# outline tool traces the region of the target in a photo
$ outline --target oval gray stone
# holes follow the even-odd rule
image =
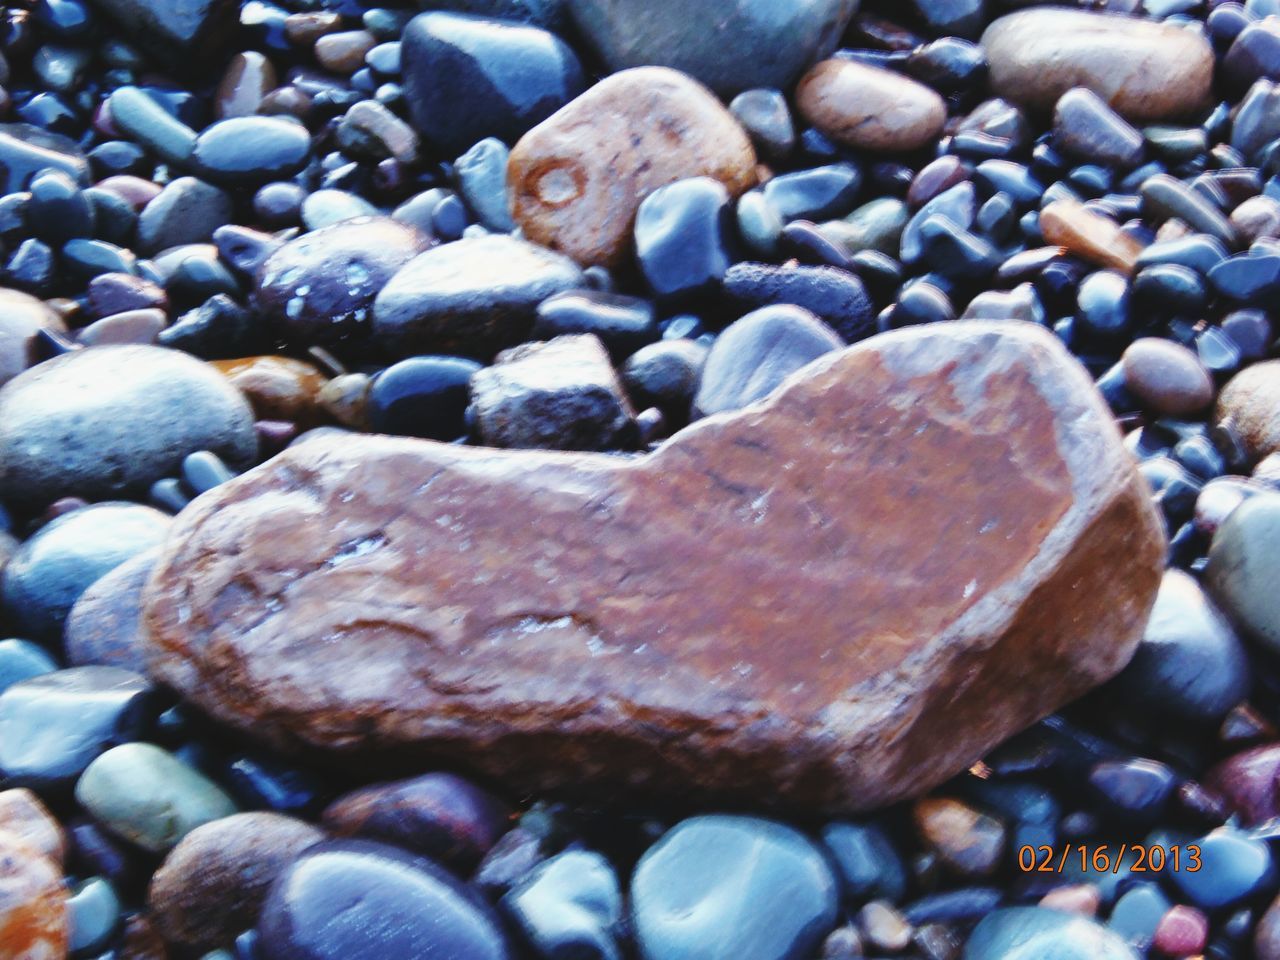
[[[24,505],[40,505],[72,494],[94,500],[140,494],[154,481],[177,471],[186,455],[206,448],[233,466],[247,467],[257,453],[252,411],[245,397],[211,366],[182,352],[153,346],[99,346],[57,357],[19,375],[0,389],[0,496]]]

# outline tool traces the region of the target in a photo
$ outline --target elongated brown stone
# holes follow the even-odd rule
[[[698,422],[646,457],[482,449],[376,436],[315,438],[210,493],[181,513],[144,597],[152,671],[216,716],[284,748],[321,748],[349,756],[366,771],[381,753],[407,765],[449,759],[521,788],[585,793],[604,800],[645,795],[688,801],[716,798],[829,810],[865,809],[919,793],[968,766],[998,742],[1120,670],[1138,642],[1160,581],[1164,538],[1147,493],[1091,380],[1050,333],[1027,323],[957,322],[895,331],[819,359],[758,405]]]

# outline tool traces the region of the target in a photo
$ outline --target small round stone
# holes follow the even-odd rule
[[[300,853],[327,838],[323,830],[291,817],[269,812],[238,813],[206,824],[190,832],[168,855],[149,883],[148,904],[153,924],[168,943],[180,948],[205,951],[230,945],[237,935],[255,922],[272,882]]]
[[[292,863],[274,882],[258,921],[259,946],[263,960],[384,960],[388,957],[413,958],[455,957],[470,960],[509,960],[511,954],[496,917],[476,894],[430,860],[383,844],[358,839],[318,844]]]
[[[793,373],[818,357],[841,348],[843,344],[838,335],[809,311],[794,305],[777,305],[762,308],[746,315],[727,328],[716,340],[707,356],[694,402],[694,416],[699,417],[738,409],[765,397]]]
[[[0,287],[0,387],[28,368],[35,358],[34,352],[37,336],[42,329],[61,334],[66,332],[65,322],[46,303],[24,292]]]
[[[447,441],[455,440],[467,433],[466,411],[469,401],[469,384],[472,376],[482,368],[479,363],[461,357],[443,356],[422,356],[407,359],[391,365],[374,378],[367,394],[366,414],[369,429],[375,432]]]
[[[1185,416],[1205,409],[1213,401],[1214,385],[1208,372],[1194,352],[1172,341],[1153,337],[1144,337],[1136,340],[1125,350],[1122,360],[1126,388],[1146,407],[1157,413],[1172,416]]]
[[[214,366],[250,401],[256,420],[276,420],[293,422],[306,429],[327,421],[319,405],[318,396],[328,378],[314,364],[288,357],[268,355],[213,362]]]
[[[218,121],[206,128],[196,139],[191,159],[194,171],[203,179],[215,184],[231,186],[257,185],[286,178],[299,171],[306,163],[311,147],[311,139],[306,127],[291,120],[268,116],[247,116]]]

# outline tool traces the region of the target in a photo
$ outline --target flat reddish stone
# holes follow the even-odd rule
[[[366,770],[382,756],[408,765],[451,760],[520,788],[586,793],[605,799],[643,794],[846,810],[872,807],[922,792],[966,767],[1000,741],[1119,671],[1139,640],[1160,580],[1165,550],[1159,521],[1109,413],[1087,375],[1051,334],[1033,324],[960,322],[895,331],[821,358],[761,404],[701,421],[646,457],[482,449],[387,437],[317,437],[205,495],[180,515],[143,598],[152,673],[218,717],[282,748],[321,748],[348,754]]]

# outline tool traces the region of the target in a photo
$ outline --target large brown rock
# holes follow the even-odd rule
[[[703,800],[726,797],[828,810],[868,808],[921,792],[969,765],[993,745],[1120,670],[1138,643],[1159,583],[1164,551],[1160,524],[1109,414],[1087,376],[1051,334],[1030,324],[962,322],[895,331],[819,359],[758,405],[701,421],[646,457],[482,449],[384,437],[314,438],[201,498],[180,515],[144,597],[152,671],[218,717],[283,748],[323,748],[357,757],[365,770],[379,753],[453,760],[522,788]]]
[[[1051,7],[1043,7],[1009,14],[993,22],[980,40],[988,58],[990,88],[1000,97],[1047,112],[1065,92],[1075,87],[1089,88],[1125,118],[1135,121],[1156,121],[1192,114],[1209,102],[1214,68],[1214,50],[1202,32],[1175,24],[1134,17]]]
[[[713,93],[683,73],[664,67],[646,66],[622,71],[605,78],[524,135],[511,152],[508,170],[514,217],[528,239],[561,252],[584,264],[616,264],[628,253],[635,216],[642,200],[658,188],[686,177],[708,176],[721,181],[735,198],[754,184],[756,157],[748,135]]]

